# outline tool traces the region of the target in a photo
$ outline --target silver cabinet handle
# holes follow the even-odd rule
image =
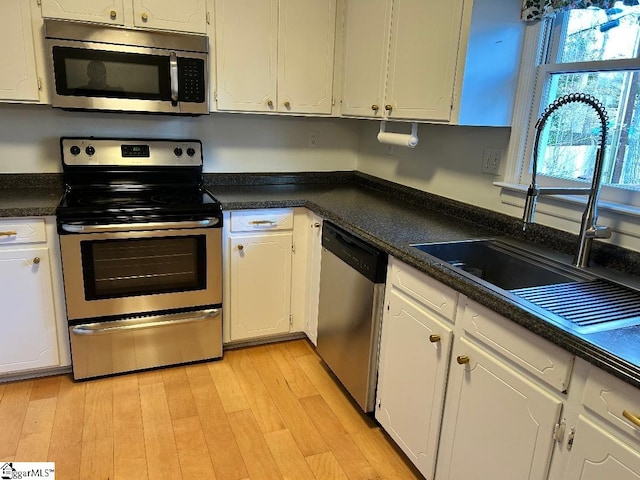
[[[100,322],[75,326],[71,330],[73,334],[86,336],[95,335],[102,335],[127,330],[135,330],[145,328],[155,328],[164,326],[198,322],[220,315],[221,309],[209,309],[201,311],[147,317],[143,317],[127,320],[123,320],[107,322]]]
[[[41,261],[42,260],[38,257],[35,257],[32,262],[33,264],[38,265]]]
[[[179,101],[178,92],[179,87],[178,84],[178,69],[177,56],[175,52],[170,52],[170,71],[171,93],[171,97],[172,103],[175,107]]]
[[[220,221],[218,218],[207,218],[199,221],[177,222],[156,222],[142,223],[120,224],[89,225],[71,224],[62,224],[61,227],[65,232],[74,233],[89,233],[106,232],[129,231],[163,230],[176,229],[185,229],[209,227],[217,225]]]
[[[273,225],[277,223],[276,221],[270,220],[255,220],[248,222],[252,225]]]

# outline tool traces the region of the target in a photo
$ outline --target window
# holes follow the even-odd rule
[[[607,10],[591,8],[570,10],[557,15],[549,31],[544,63],[538,67],[535,100],[540,109],[532,115],[534,123],[544,108],[563,95],[571,93],[587,93],[598,99],[605,107],[609,116],[607,141],[602,181],[603,186],[602,199],[640,206],[640,6],[626,6],[617,1],[613,8]],[[538,161],[538,177],[542,185],[565,185],[569,182],[591,182],[599,134],[599,122],[594,111],[582,104],[570,104],[561,108],[550,118],[541,137]],[[520,182],[524,184],[529,183],[531,169],[524,167]],[[527,151],[531,152],[533,146],[529,145]]]

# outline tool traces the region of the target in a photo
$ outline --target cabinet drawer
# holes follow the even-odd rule
[[[236,232],[258,231],[291,230],[293,227],[293,209],[262,209],[260,210],[243,210],[230,212],[230,232]]]
[[[0,221],[0,246],[17,244],[42,243],[46,243],[46,232],[44,219],[38,218],[36,219],[16,219]]]
[[[591,366],[582,399],[584,407],[603,420],[627,433],[640,442],[640,426],[635,425],[633,418],[640,421],[640,390],[596,367]],[[632,417],[627,419],[623,412]]]
[[[472,301],[468,301],[461,321],[465,332],[471,336],[560,392],[566,391],[573,366],[573,356],[568,352],[496,313]]]
[[[389,283],[399,290],[407,294],[447,320],[454,321],[457,306],[458,294],[456,291],[394,258],[391,258],[387,281]]]

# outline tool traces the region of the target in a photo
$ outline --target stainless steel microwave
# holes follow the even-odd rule
[[[208,37],[202,35],[144,30],[59,20],[45,20],[45,39],[50,62],[51,106],[67,109],[78,109],[186,114],[192,115],[208,114]]]

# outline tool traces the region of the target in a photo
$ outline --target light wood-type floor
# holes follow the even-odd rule
[[[305,339],[290,342],[226,351],[223,360],[75,383],[66,375],[0,385],[0,461],[54,461],[57,480],[143,479],[293,480],[374,479],[421,479],[372,419],[359,413],[327,371],[311,345]]]

